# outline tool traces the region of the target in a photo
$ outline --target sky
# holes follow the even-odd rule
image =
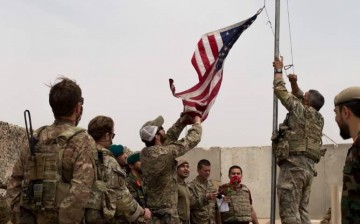
[[[75,80],[82,89],[85,100],[83,116],[79,126],[86,128],[89,121],[97,115],[111,116],[115,122],[115,143],[125,145],[136,151],[144,146],[139,137],[139,129],[147,121],[161,115],[165,118],[164,128],[168,128],[176,121],[183,109],[181,100],[172,96],[168,82],[168,78],[173,78],[178,91],[185,90],[197,83],[197,75],[190,61],[198,41],[203,34],[234,24],[252,16],[265,4],[268,15],[263,11],[249,29],[245,31],[232,48],[225,62],[222,86],[216,101],[203,125],[203,134],[199,147],[230,147],[267,146],[271,144],[270,140],[273,127],[273,76],[274,38],[269,19],[274,29],[275,0],[228,0],[224,1],[206,0],[184,0],[180,1],[158,0],[106,0],[102,1],[88,0],[33,0],[0,0],[0,103],[1,107],[0,120],[24,127],[23,110],[31,110],[33,128],[52,123],[54,119],[48,102],[49,86],[60,74]],[[290,0],[281,2],[280,50],[286,64],[294,63],[294,71],[298,76],[298,84],[303,90],[318,89],[324,96],[326,102],[321,111],[325,120],[324,133],[338,144],[351,142],[342,140],[334,120],[333,103],[334,96],[343,89],[350,86],[359,85],[360,37],[360,20],[356,18],[360,4],[358,0],[337,1],[319,0]],[[279,102],[278,122],[282,121],[287,113]],[[324,144],[333,144],[328,138],[323,138]]]

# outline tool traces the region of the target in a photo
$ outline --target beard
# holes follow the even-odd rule
[[[350,138],[351,137],[350,134],[349,128],[347,124],[343,123],[340,126],[340,124],[338,125],[340,130],[340,136],[345,140]]]
[[[164,144],[167,138],[166,135],[161,135],[160,140],[162,144]]]

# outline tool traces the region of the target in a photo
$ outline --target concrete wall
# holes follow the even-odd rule
[[[271,146],[253,147],[218,148],[203,149],[199,148],[189,151],[184,157],[189,161],[190,167],[190,175],[189,180],[193,179],[197,174],[196,168],[197,162],[201,159],[208,159],[212,165],[212,169],[210,179],[214,180],[215,184],[224,183],[228,182],[228,168],[233,165],[241,165],[243,172],[243,183],[247,185],[251,191],[253,199],[253,204],[259,218],[266,219],[270,217],[271,185]],[[321,219],[331,204],[330,194],[331,186],[335,185],[342,186],[342,171],[347,151],[351,144],[342,144],[335,147],[332,145],[324,145],[327,150],[326,154],[316,166],[318,175],[314,179],[308,210],[310,214],[311,219]],[[278,215],[278,211],[276,208],[276,215]]]

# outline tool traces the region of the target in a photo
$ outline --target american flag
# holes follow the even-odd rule
[[[183,92],[175,93],[174,81],[170,78],[170,88],[174,96],[182,99],[184,107],[184,113],[196,113],[201,115],[203,121],[206,119],[211,108],[214,103],[220,88],[223,76],[223,67],[224,61],[233,45],[244,31],[253,23],[262,9],[261,9],[253,16],[243,21],[210,33],[204,34],[199,41],[196,48],[191,61],[198,75],[199,82],[191,88]]]

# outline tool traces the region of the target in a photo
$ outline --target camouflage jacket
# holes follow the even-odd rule
[[[286,161],[294,165],[315,172],[314,163],[317,162],[315,158],[309,157],[313,160],[305,159],[301,159],[295,154],[291,155],[291,151],[301,151],[315,153],[316,157],[320,158],[320,151],[322,131],[324,124],[324,120],[321,114],[312,107],[303,105],[301,101],[303,97],[303,93],[300,89],[295,95],[287,91],[283,78],[278,78],[274,80],[274,92],[285,108],[289,111],[289,115],[284,122],[289,127],[289,131],[286,132],[286,137],[288,141],[290,154]],[[308,154],[305,156],[309,158]]]
[[[236,187],[234,190],[234,187],[229,185],[230,184],[226,184],[219,187],[220,190],[219,191],[227,197],[230,198],[230,202],[228,203],[229,207],[229,211],[225,212],[221,212],[221,218],[222,222],[249,222],[252,220],[251,216],[252,206],[252,202],[250,190],[248,189],[246,185],[241,184],[240,187]],[[230,191],[225,190],[228,189],[231,188]]]
[[[126,185],[126,180],[125,182],[126,175],[112,154],[108,149],[102,148],[100,149],[103,154],[103,164],[104,168],[99,176],[101,175],[103,179],[106,183],[108,189],[113,189],[116,193],[116,205],[115,222],[119,221],[119,223],[134,222],[140,217],[144,210],[134,198],[128,189]]]
[[[216,223],[215,206],[215,201],[208,201],[206,197],[206,193],[213,192],[217,192],[217,190],[210,180],[204,182],[199,179],[199,177],[197,177],[188,183],[189,191],[190,191],[191,209],[190,216],[191,214],[191,223],[198,224],[212,224]]]
[[[190,219],[190,193],[186,182],[182,179],[178,177],[177,179],[178,183],[178,204],[177,208],[178,210],[178,214],[180,219],[184,224],[185,222],[189,223]]]
[[[137,178],[135,175],[130,172],[130,173],[126,179],[126,183],[128,188],[130,192],[138,203],[143,207],[146,207],[146,193],[145,195],[146,190],[144,185],[142,179]]]
[[[64,183],[70,184],[70,191],[68,195],[61,203],[59,209],[59,223],[80,223],[84,216],[85,208],[90,195],[91,187],[96,179],[95,162],[93,152],[97,148],[94,141],[86,132],[82,132],[72,137],[63,153],[62,162],[62,178]],[[22,181],[28,166],[30,155],[29,146],[24,144],[21,154],[14,166],[7,190],[8,201],[13,210],[15,206],[19,206],[22,189]],[[62,121],[56,120],[53,124],[43,129],[38,137],[39,139],[38,144],[42,144],[49,139],[54,139],[65,131],[74,127],[66,121]]]
[[[360,178],[359,180],[360,174],[360,131],[357,138],[350,149],[348,151],[343,172],[343,189],[342,194],[341,205],[342,223],[347,224],[360,223]]]
[[[166,132],[166,140],[163,146],[157,145],[142,149],[140,157],[144,183],[147,190],[147,206],[156,213],[156,210],[161,210],[178,220],[177,209],[178,195],[176,177],[176,158],[183,155],[198,144],[200,142],[202,130],[201,124],[193,124],[185,137],[179,140],[178,139],[182,131],[186,125],[182,124],[179,118],[176,123]]]

